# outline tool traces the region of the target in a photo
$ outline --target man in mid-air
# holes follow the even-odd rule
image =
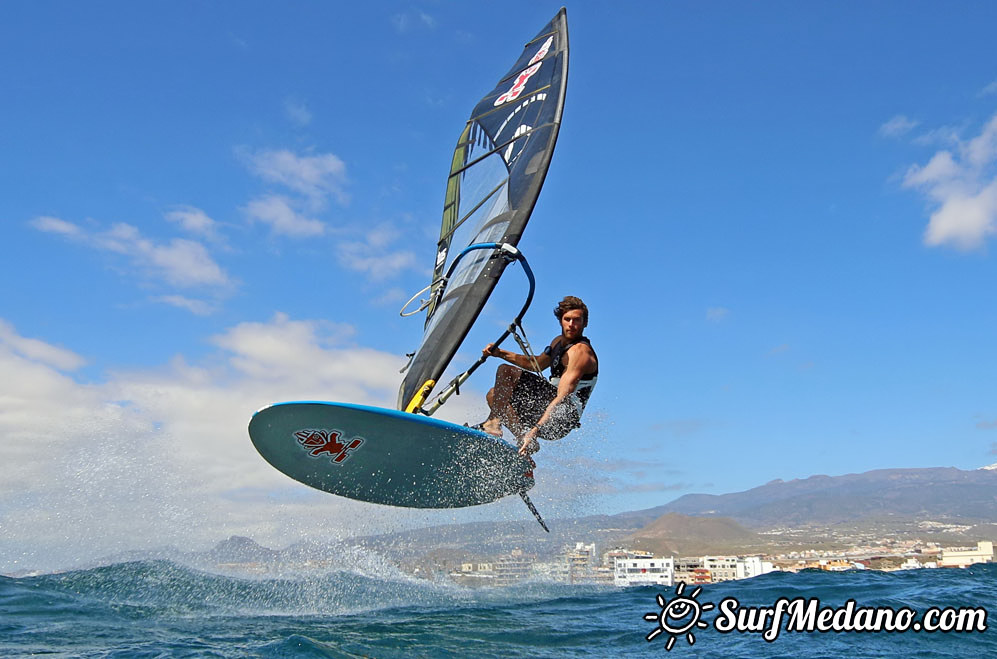
[[[529,356],[510,352],[489,344],[482,352],[487,356],[497,356],[512,365],[502,364],[497,369],[494,387],[487,393],[490,416],[477,427],[493,436],[501,437],[503,424],[518,437],[520,454],[528,457],[539,450],[538,438],[549,440],[560,439],[579,426],[582,413],[598,378],[598,359],[583,331],[588,323],[588,309],[581,299],[567,295],[554,310],[562,331],[542,353],[536,356],[536,366]],[[541,372],[547,368],[551,369],[549,381],[536,373],[538,365]]]

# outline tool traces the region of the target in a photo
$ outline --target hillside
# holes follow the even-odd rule
[[[728,518],[715,518],[692,517],[674,513],[667,513],[630,535],[622,538],[622,544],[635,549],[650,551],[658,555],[676,555],[680,556],[730,552],[747,553],[764,550],[771,542]]]
[[[927,468],[923,469],[889,469],[833,477],[822,475],[788,481],[777,480],[746,491],[720,495],[697,494],[685,495],[666,505],[620,516],[675,513],[703,517],[728,517],[751,529],[849,524],[866,520],[934,520],[961,521],[972,524],[997,522],[997,471],[984,469],[965,471],[953,468]]]

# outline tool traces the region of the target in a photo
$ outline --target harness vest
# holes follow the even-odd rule
[[[544,351],[551,359],[549,382],[557,386],[566,368],[562,360],[565,353],[574,345],[578,343],[586,343],[591,349],[591,344],[588,338],[581,336],[578,340],[568,343],[560,340],[552,346],[548,346]],[[577,385],[574,393],[577,397],[581,407],[580,412],[585,406],[597,381],[598,375],[598,358],[596,354],[597,366],[595,372],[583,375]]]

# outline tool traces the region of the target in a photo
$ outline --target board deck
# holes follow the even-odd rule
[[[511,494],[524,493],[534,485],[529,461],[518,454],[513,446],[478,430],[421,415],[374,407],[335,402],[290,402],[275,404],[258,411],[250,421],[249,431],[253,444],[267,462],[293,479],[323,491],[357,500],[395,506],[421,508],[455,508],[484,504]]]

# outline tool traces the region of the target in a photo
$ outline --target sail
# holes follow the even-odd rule
[[[495,250],[475,250],[461,257],[445,286],[439,282],[466,246],[485,243],[517,244],[533,210],[550,163],[561,120],[567,78],[568,50],[566,12],[564,8],[527,44],[513,67],[475,107],[457,142],[447,183],[442,224],[422,342],[409,366],[399,391],[398,408],[413,410],[412,400],[419,392],[426,396],[445,370],[482,309],[509,261]]]

